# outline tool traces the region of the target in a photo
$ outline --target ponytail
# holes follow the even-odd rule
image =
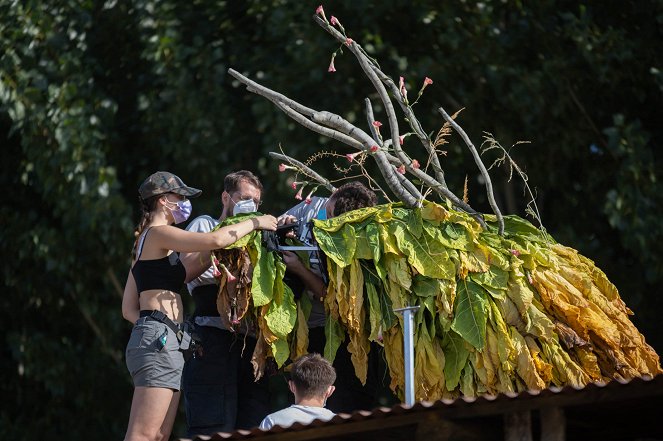
[[[134,235],[135,239],[134,245],[132,251],[132,260],[135,260],[137,248],[138,240],[147,225],[148,225],[152,218],[152,213],[155,206],[157,199],[162,195],[158,195],[149,198],[145,200],[139,196],[139,202],[141,209],[141,215],[140,220],[138,224],[135,229]]]

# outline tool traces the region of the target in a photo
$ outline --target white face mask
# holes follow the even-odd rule
[[[251,213],[257,211],[257,207],[253,199],[247,199],[245,200],[241,200],[235,203],[233,209],[233,216],[241,213]]]

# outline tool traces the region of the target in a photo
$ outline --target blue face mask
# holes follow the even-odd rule
[[[326,220],[327,218],[327,212],[325,207],[324,207],[320,209],[317,214],[316,219],[321,220]]]
[[[168,202],[176,204],[176,208],[169,208],[174,219],[175,224],[178,224],[184,222],[188,219],[191,214],[192,210],[192,206],[191,202],[187,199],[188,200],[174,202],[168,201]]]

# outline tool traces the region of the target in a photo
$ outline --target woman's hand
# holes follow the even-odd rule
[[[264,215],[253,218],[258,224],[254,224],[255,229],[264,230],[268,230],[275,231],[277,227],[277,220],[274,216],[270,215]]]

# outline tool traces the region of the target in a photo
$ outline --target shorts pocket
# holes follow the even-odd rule
[[[160,324],[155,322],[153,323],[149,323],[145,321],[141,322],[140,321],[134,326],[127,346],[127,350],[142,348],[147,348],[153,345],[160,334],[159,331],[164,332],[161,328],[165,328],[165,325],[159,326]]]

